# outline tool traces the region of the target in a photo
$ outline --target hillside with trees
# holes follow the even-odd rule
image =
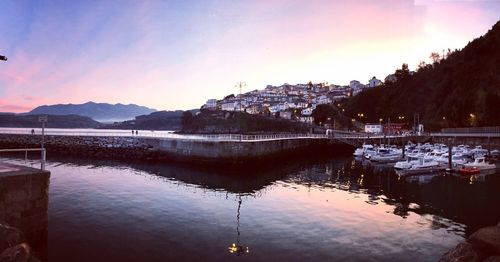
[[[134,118],[136,119],[120,122],[116,122],[112,124],[103,125],[101,128],[108,129],[117,129],[140,130],[172,130],[176,131],[181,129],[181,118],[184,111],[180,110],[174,111],[159,111],[146,115],[141,115]],[[198,112],[198,110],[191,110],[186,112],[194,113]]]
[[[190,111],[185,111],[182,116],[182,129],[180,133],[226,134],[233,133],[251,134],[270,133],[306,133],[311,130],[311,126],[300,122],[287,120],[263,115],[255,115],[239,112],[215,111],[201,111],[198,115],[193,115]]]
[[[378,123],[380,118],[386,119],[390,118],[395,122],[404,115],[404,120],[411,126],[414,114],[419,114],[420,122],[424,124],[427,130],[437,130],[446,127],[495,126],[500,125],[500,20],[492,28],[487,34],[474,40],[461,50],[448,50],[444,56],[437,53],[431,53],[432,64],[420,63],[417,72],[413,73],[408,70],[408,66],[404,63],[401,69],[395,70],[396,82],[387,82],[382,86],[368,90],[346,101],[343,105],[346,115],[357,119],[358,113],[363,113],[364,122]]]

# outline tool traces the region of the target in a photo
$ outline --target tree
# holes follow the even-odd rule
[[[427,63],[426,65],[425,61],[420,61],[417,66],[418,67],[418,71],[419,71],[427,67]]]
[[[429,58],[433,61],[434,64],[439,62],[441,58],[439,54],[440,53],[434,52],[432,52]]]
[[[312,115],[316,124],[323,123],[324,125],[328,119],[329,118],[333,119],[336,115],[336,110],[332,105],[322,104],[323,105],[318,105],[313,111]]]
[[[399,81],[403,79],[408,77],[409,75],[409,71],[408,64],[404,63],[403,62],[401,70],[400,68],[395,71],[395,75],[397,79],[397,81]]]
[[[190,111],[184,111],[182,114],[181,120],[182,128],[184,129],[190,127],[193,122],[194,117]]]

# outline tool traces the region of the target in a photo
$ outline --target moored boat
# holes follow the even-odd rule
[[[444,168],[440,166],[438,162],[430,158],[419,157],[418,163],[413,164],[410,168],[397,170],[395,171],[400,175],[410,175],[425,174],[429,174],[442,171]]]
[[[361,157],[368,153],[374,153],[375,151],[375,149],[373,145],[367,144],[362,144],[364,145],[360,148],[358,148],[354,151],[353,155],[357,157]]]
[[[458,173],[462,175],[475,175],[480,174],[480,169],[472,167],[462,167],[462,168],[458,170]]]
[[[491,170],[496,169],[496,166],[497,165],[486,162],[485,158],[483,157],[478,157],[472,162],[464,164],[464,167],[469,167],[476,168],[480,170]]]

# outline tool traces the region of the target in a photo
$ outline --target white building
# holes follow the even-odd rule
[[[353,81],[350,81],[349,87],[352,89],[357,88],[361,88],[359,87],[363,86],[360,82],[356,80],[351,80]]]
[[[383,132],[383,128],[381,124],[366,124],[365,127],[365,132],[367,133],[371,133],[378,134]]]
[[[301,116],[300,118],[299,116],[299,121],[301,122],[310,124],[313,123],[313,117],[311,116]]]
[[[225,102],[221,104],[221,110],[226,111],[235,111],[236,107],[236,104],[238,104],[234,101],[225,101]]]
[[[209,99],[204,106],[205,109],[211,110],[215,110],[217,107],[217,99]]]
[[[326,104],[331,103],[331,99],[324,95],[319,96],[316,100],[317,104]]]
[[[372,79],[369,80],[368,87],[374,87],[378,86],[382,84],[382,81],[381,81],[374,76],[373,75]]]
[[[303,116],[308,116],[312,115],[313,109],[311,108],[306,108],[302,110],[301,113]]]

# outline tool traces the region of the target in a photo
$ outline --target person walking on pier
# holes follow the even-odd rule
[[[134,135],[134,130],[130,131],[132,132],[132,135]]]
[[[32,135],[36,134],[35,133],[34,129],[32,129],[31,132]]]

